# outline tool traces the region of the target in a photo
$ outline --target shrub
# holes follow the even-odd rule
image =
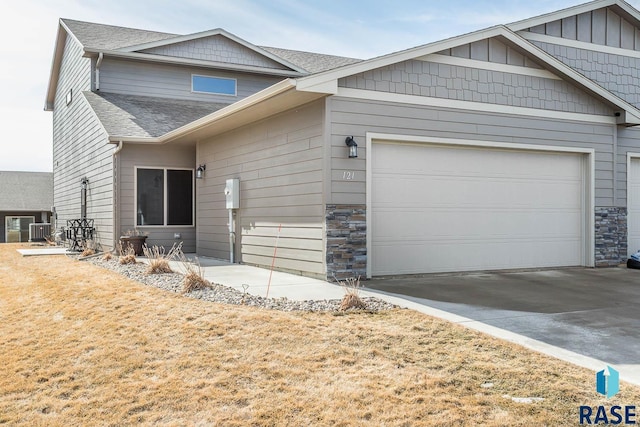
[[[149,266],[147,269],[147,274],[153,274],[172,273],[173,271],[170,267],[169,262],[176,258],[178,254],[182,253],[182,241],[176,246],[175,242],[167,254],[165,251],[164,247],[155,246],[155,245],[150,248],[146,245],[143,246],[143,251],[149,262]]]
[[[336,280],[343,288],[345,290],[345,294],[341,302],[339,309],[341,311],[345,311],[349,309],[365,309],[366,307],[365,303],[362,300],[359,295],[360,287],[360,275],[356,278],[347,278],[344,282]]]
[[[83,250],[81,254],[81,257],[85,257],[95,255],[95,250],[90,248],[87,248]]]
[[[111,260],[113,256],[111,252],[106,252],[108,253],[105,253],[103,257],[102,256],[103,261],[109,261]]]
[[[119,263],[122,264],[135,264],[136,262],[135,252],[134,248],[130,245],[126,245],[126,247],[123,247],[122,243],[119,243],[119,254],[120,252]]]
[[[189,261],[181,250],[176,254],[176,258],[179,262],[183,271],[184,277],[182,285],[183,285],[182,293],[189,293],[196,290],[199,290],[211,287],[211,283],[204,278],[204,271],[196,257],[193,262]]]

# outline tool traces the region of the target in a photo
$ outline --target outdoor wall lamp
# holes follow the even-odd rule
[[[357,152],[357,144],[354,139],[353,136],[350,136],[345,139],[345,143],[349,148],[349,158],[356,158],[358,157]]]
[[[198,166],[196,170],[196,179],[202,179],[204,176],[204,172],[206,169],[206,165],[204,164],[202,164]]]

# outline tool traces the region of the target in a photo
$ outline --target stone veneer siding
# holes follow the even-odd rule
[[[595,211],[595,267],[603,267],[616,266],[626,261],[627,257],[627,209],[615,207],[597,207]]]
[[[367,251],[366,246],[366,205],[325,205],[327,246],[326,254],[327,270],[327,280],[341,279],[360,276],[363,280],[366,276]]]
[[[366,278],[367,251],[366,246],[366,205],[326,205],[326,219],[327,248],[326,255],[328,281],[334,278],[341,279],[360,276]],[[595,211],[595,267],[605,267],[616,266],[627,261],[627,209],[614,207],[598,207]]]

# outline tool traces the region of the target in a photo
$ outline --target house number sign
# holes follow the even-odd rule
[[[343,180],[354,180],[355,178],[355,171],[344,171],[343,174]]]

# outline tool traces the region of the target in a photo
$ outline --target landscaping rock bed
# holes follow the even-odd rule
[[[210,287],[202,290],[198,290],[185,294],[186,296],[213,302],[260,307],[269,309],[285,311],[334,312],[339,312],[341,300],[317,300],[297,301],[284,298],[266,298],[243,292],[227,286],[212,283]],[[86,259],[91,263],[116,272],[132,280],[154,287],[177,293],[182,293],[183,275],[179,273],[157,274],[146,274],[147,264],[142,263],[130,264],[120,264],[117,257],[105,261],[102,257],[92,257]],[[362,299],[365,305],[365,309],[350,309],[346,311],[357,311],[376,312],[399,307],[378,298],[364,297]]]

